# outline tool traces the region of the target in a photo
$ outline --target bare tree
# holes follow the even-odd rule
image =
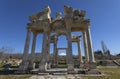
[[[11,47],[4,46],[0,48],[0,59],[9,59],[10,54],[15,50]]]

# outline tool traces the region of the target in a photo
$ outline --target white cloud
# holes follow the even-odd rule
[[[67,54],[63,52],[61,53],[59,53],[59,55],[64,56]]]

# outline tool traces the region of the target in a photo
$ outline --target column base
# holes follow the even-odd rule
[[[47,69],[51,69],[51,63],[48,63],[47,65]]]
[[[28,69],[28,62],[22,62],[20,65],[20,66],[17,72],[20,73],[27,73]]]
[[[83,66],[83,62],[80,62],[80,64],[79,68],[83,68],[84,64]]]
[[[73,73],[74,71],[74,65],[72,64],[68,64],[68,68],[67,69],[68,73]]]
[[[47,68],[47,63],[40,63],[39,68],[39,72],[46,72]]]
[[[26,71],[15,71],[15,74],[26,74],[28,72]]]
[[[51,64],[52,69],[53,68],[57,68],[58,65],[54,63],[55,64]]]
[[[89,62],[88,65],[89,63],[89,68],[87,72],[87,74],[101,74],[101,72],[97,69],[96,62]]]
[[[92,69],[88,71],[87,70],[86,74],[98,74],[98,75],[102,73],[97,69]]]
[[[97,68],[96,63],[97,62],[90,62],[88,63],[89,65],[89,69],[96,69]]]
[[[35,69],[35,63],[29,63],[28,67],[28,71],[29,70]]]
[[[71,74],[78,74],[78,71],[74,71],[76,70],[72,71],[69,71],[66,73]]]

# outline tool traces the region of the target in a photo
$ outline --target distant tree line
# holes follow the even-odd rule
[[[0,60],[11,59],[21,59],[22,57],[22,53],[12,53],[13,49],[9,47],[1,47],[0,50]]]
[[[108,49],[106,52],[102,52],[101,50],[98,50],[94,52],[96,60],[97,59],[113,59],[120,58],[120,53],[115,55],[112,55]]]
[[[1,47],[0,50],[0,60],[11,59],[22,59],[22,53],[21,52],[19,53],[12,53],[13,49],[9,47]],[[108,58],[106,57],[111,58],[112,57],[113,58],[118,57],[116,58],[120,58],[120,53],[115,55],[111,55],[110,51],[109,50],[103,53],[101,50],[98,50],[94,52],[96,60],[97,59],[99,59]],[[38,58],[41,57],[40,53],[36,53],[36,57]]]

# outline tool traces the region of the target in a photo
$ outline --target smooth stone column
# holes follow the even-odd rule
[[[41,61],[39,65],[39,71],[41,72],[45,72],[47,69],[47,51],[49,50],[46,50],[48,42],[48,36],[47,29],[44,29],[43,38],[42,51],[42,57]]]
[[[91,37],[90,29],[89,27],[86,31],[87,39],[88,46],[89,56],[89,61],[91,62],[95,62],[94,54],[92,46],[92,42]]]
[[[34,66],[35,54],[36,42],[36,40],[37,34],[33,34],[33,39],[31,52],[30,57],[29,65],[28,69],[30,70],[36,68]]]
[[[78,48],[78,55],[80,63],[83,63],[81,50],[81,46],[80,41],[77,42]]]
[[[74,72],[74,65],[72,53],[72,44],[71,31],[71,25],[72,21],[71,18],[67,18],[67,16],[65,19],[67,31],[67,38],[68,44],[67,57],[67,61],[68,69],[68,73],[72,73],[73,70]]]
[[[28,67],[28,55],[30,42],[30,36],[31,34],[30,29],[27,29],[27,33],[25,43],[23,55],[22,62],[20,65],[19,70],[21,73],[25,73]]]
[[[84,49],[86,62],[89,62],[89,58],[88,49],[87,40],[86,36],[86,32],[82,32],[83,34],[84,45]]]

